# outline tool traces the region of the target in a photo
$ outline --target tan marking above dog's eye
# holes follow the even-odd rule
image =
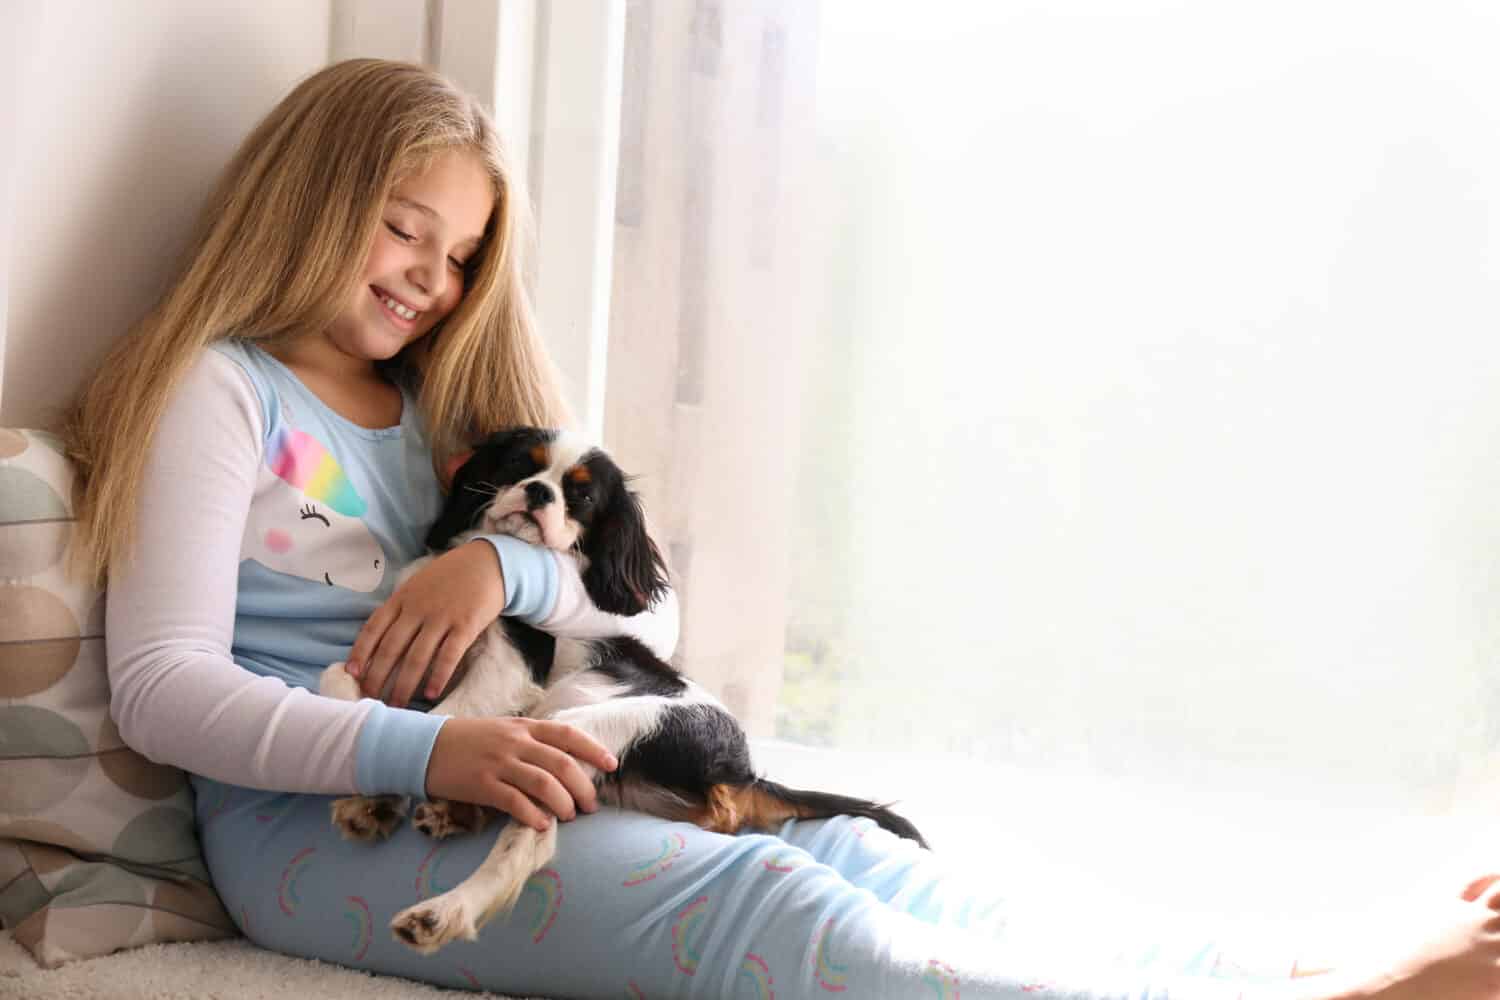
[[[545,467],[549,464],[549,453],[546,445],[539,444],[533,447],[530,452],[530,456],[534,462],[540,466]]]
[[[591,473],[587,466],[581,465],[572,467],[565,475],[573,483],[581,485],[585,485],[591,482]]]

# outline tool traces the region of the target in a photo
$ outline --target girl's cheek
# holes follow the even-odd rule
[[[264,540],[266,547],[271,551],[278,554],[284,554],[293,547],[293,540],[291,535],[278,529],[272,529],[266,532]]]

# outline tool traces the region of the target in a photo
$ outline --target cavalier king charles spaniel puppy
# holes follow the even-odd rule
[[[901,836],[926,844],[912,823],[874,802],[831,794],[790,789],[756,775],[743,728],[715,698],[632,638],[580,641],[555,638],[514,619],[501,618],[487,628],[466,653],[458,679],[432,711],[449,716],[520,715],[562,721],[584,730],[605,745],[620,762],[614,773],[599,773],[586,763],[602,802],[717,831],[773,830],[788,819],[860,815]],[[579,557],[584,587],[598,609],[626,617],[647,610],[668,588],[665,562],[647,534],[641,506],[626,477],[605,452],[572,434],[533,428],[517,428],[495,434],[482,443],[456,474],[445,508],[426,539],[430,551],[439,552],[483,534],[507,534]],[[395,936],[426,955],[459,938],[473,940],[487,920],[514,907],[528,879],[555,855],[556,820],[544,834],[520,823],[507,823],[482,865],[458,887],[399,912],[390,923]],[[351,839],[387,836],[406,812],[400,796],[353,797],[333,803],[334,823]],[[413,823],[433,837],[476,831],[485,823],[485,810],[463,803],[436,801],[419,805]],[[330,696],[358,699],[358,685],[339,663],[325,670],[320,689]]]

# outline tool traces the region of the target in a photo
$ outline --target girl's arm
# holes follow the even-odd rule
[[[263,448],[261,409],[248,379],[229,358],[208,350],[174,392],[151,445],[139,503],[135,548],[110,569],[106,630],[112,714],[126,742],[149,758],[229,783],[287,791],[423,794],[429,755],[444,719],[387,707],[375,701],[340,702],[243,669],[230,658],[241,542]]]
[[[444,552],[399,585],[391,597],[367,620],[352,648],[345,666],[368,698],[384,694],[390,705],[404,706],[419,689],[428,700],[436,700],[447,687],[466,652],[482,630],[500,614],[515,617],[561,638],[589,639],[631,635],[665,660],[673,655],[679,632],[678,601],[672,589],[647,612],[628,617],[605,613],[596,608],[586,592],[575,557],[501,535],[485,535]]]
[[[627,617],[606,613],[595,607],[585,590],[575,555],[553,552],[558,565],[556,597],[549,612],[522,618],[541,629],[562,638],[587,639],[629,636],[638,639],[663,660],[670,659],[678,641],[680,626],[679,605],[675,590],[669,589],[661,600],[650,609],[637,615]]]

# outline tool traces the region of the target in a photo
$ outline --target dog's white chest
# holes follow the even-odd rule
[[[526,715],[542,698],[545,692],[532,678],[529,668],[517,648],[509,642],[500,623],[495,623],[485,629],[475,641],[466,656],[466,674],[454,690],[433,710],[440,714],[463,717]]]

